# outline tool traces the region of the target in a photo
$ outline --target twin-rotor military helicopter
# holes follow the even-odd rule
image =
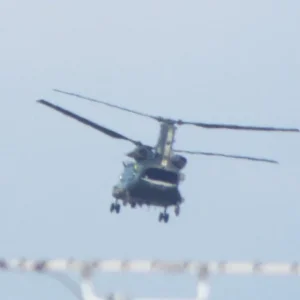
[[[236,159],[243,159],[271,163],[277,163],[277,161],[268,159],[208,152],[177,150],[173,149],[174,138],[177,127],[175,125],[192,125],[208,129],[221,129],[244,130],[293,132],[299,132],[299,129],[293,128],[281,128],[267,127],[245,126],[225,124],[212,124],[197,122],[191,122],[166,118],[143,113],[95,99],[76,94],[54,89],[57,92],[73,96],[119,109],[138,115],[150,118],[160,123],[160,130],[158,140],[155,146],[149,146],[93,122],[61,107],[42,99],[36,101],[84,124],[93,128],[111,137],[128,141],[135,145],[135,148],[126,155],[134,161],[127,162],[123,162],[124,167],[123,172],[118,183],[112,188],[112,195],[115,200],[110,207],[110,211],[120,213],[120,201],[125,207],[128,203],[132,208],[145,205],[150,206],[160,207],[164,210],[159,214],[159,222],[163,221],[167,223],[169,219],[168,208],[173,206],[177,217],[180,213],[180,207],[184,200],[179,190],[179,183],[184,180],[184,175],[181,170],[187,165],[187,158],[177,153],[195,154],[200,155],[226,157]]]

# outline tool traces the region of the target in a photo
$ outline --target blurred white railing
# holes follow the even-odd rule
[[[210,275],[251,275],[256,274],[270,276],[300,276],[300,264],[296,262],[294,263],[284,263],[240,262],[209,262],[187,261],[174,262],[166,261],[134,260],[108,260],[84,261],[69,259],[38,260],[16,259],[11,260],[0,260],[0,270],[5,271],[10,271],[41,272],[45,273],[50,272],[80,272],[82,279],[80,284],[81,292],[81,298],[84,300],[98,300],[102,299],[121,300],[128,300],[126,296],[114,295],[102,298],[96,295],[93,288],[92,279],[93,272],[138,272],[142,273],[159,272],[174,274],[185,273],[197,276],[198,281],[195,299],[202,300],[208,300],[209,294],[209,285],[208,280]],[[141,300],[159,300],[152,298],[135,298]]]

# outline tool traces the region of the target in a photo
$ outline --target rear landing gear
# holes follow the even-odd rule
[[[165,221],[163,222],[167,223],[169,220],[169,214],[166,212],[162,213],[162,211],[159,215],[159,222]]]
[[[120,208],[121,208],[119,203],[112,203],[110,207],[110,212],[113,213],[114,211],[118,214],[120,212]]]

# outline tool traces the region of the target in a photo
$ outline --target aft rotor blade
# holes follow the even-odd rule
[[[110,129],[104,127],[89,120],[69,111],[63,108],[53,104],[45,100],[41,99],[36,101],[42,104],[55,110],[82,123],[95,129],[109,136],[114,138],[126,140],[131,142],[136,145],[140,145],[141,143],[137,141],[133,140]]]
[[[224,129],[239,130],[243,130],[262,131],[270,131],[289,132],[300,132],[300,130],[296,128],[285,128],[269,127],[251,126],[247,126],[231,124],[215,124],[211,123],[193,122],[187,122],[183,121],[179,123],[185,125],[183,124],[194,125],[200,127],[202,127],[208,129]]]
[[[93,102],[99,103],[107,106],[115,108],[132,113],[138,115],[150,118],[158,121],[162,119],[161,118],[156,116],[151,115],[137,111],[133,110],[120,106],[116,105],[100,100],[84,96],[79,94],[68,92],[61,90],[57,89],[53,89],[53,91],[65,94],[83,99]]]
[[[178,150],[174,150],[174,152],[182,153],[200,155],[211,156],[224,157],[226,158],[241,159],[254,161],[271,163],[278,164],[278,161],[273,160],[264,158],[258,158],[245,156],[235,155],[231,155],[219,153],[208,152],[194,151]]]

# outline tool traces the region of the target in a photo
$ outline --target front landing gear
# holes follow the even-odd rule
[[[110,212],[113,213],[114,211],[118,214],[120,212],[120,208],[121,208],[119,203],[112,203],[110,207]]]

